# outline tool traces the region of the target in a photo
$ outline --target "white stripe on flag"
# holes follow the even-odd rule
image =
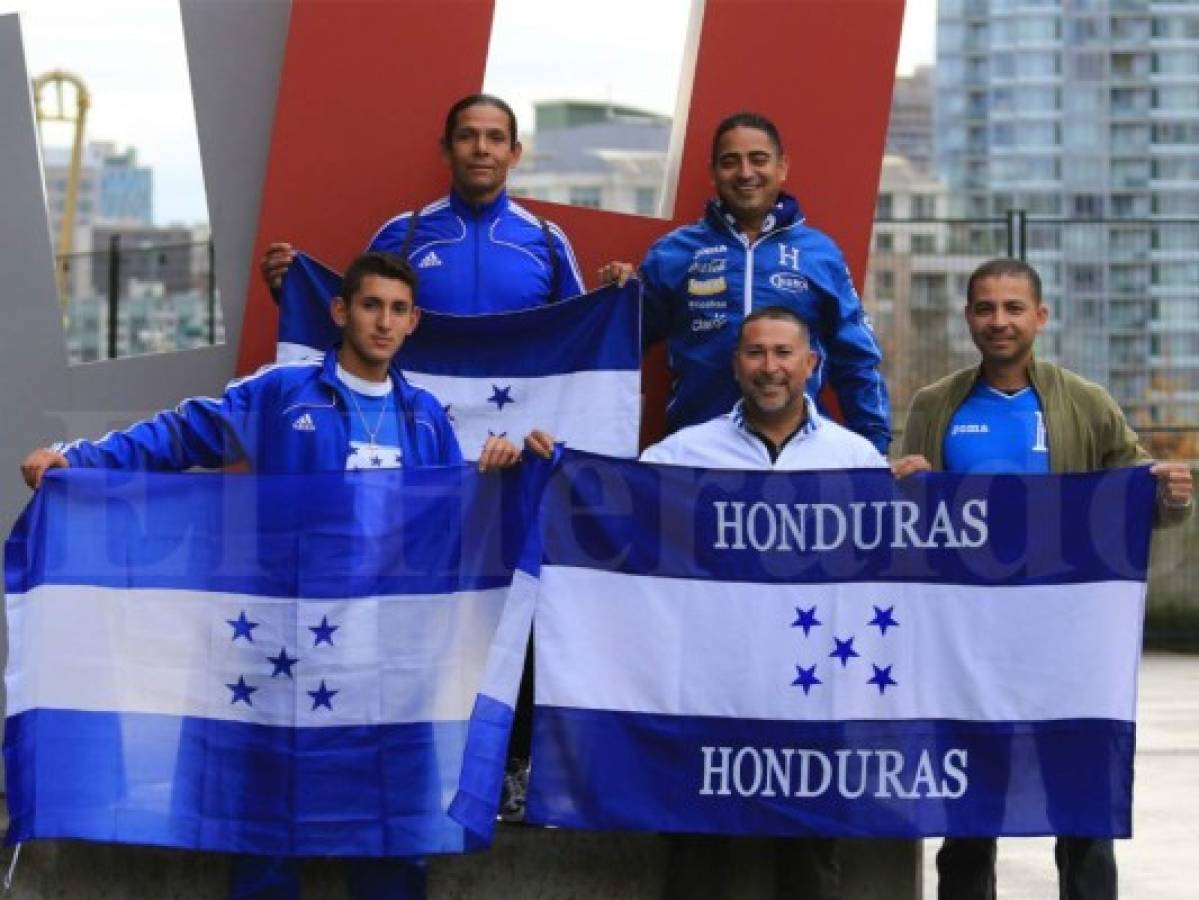
[[[962,719],[1000,721],[1093,717],[1132,721],[1145,586],[1138,582],[1106,582],[1059,586],[983,587],[941,584],[861,583],[786,586],[633,576],[579,568],[544,566],[536,620],[538,660],[535,701],[540,705],[637,712],[782,720]],[[812,666],[819,681],[806,691],[794,682]],[[877,609],[888,610],[898,625],[871,625]],[[886,668],[895,685],[878,688],[875,667]],[[817,622],[806,636],[798,620],[812,609]],[[845,665],[832,651],[852,638],[853,656],[844,650]]]
[[[7,670],[8,716],[33,708],[156,713],[278,725],[322,726],[463,720],[468,717],[481,682],[490,644],[502,610],[507,587],[440,595],[406,595],[322,601],[304,601],[176,590],[118,589],[70,585],[42,585],[25,594],[8,596],[9,635],[15,635]],[[337,693],[327,707],[315,705],[310,692],[322,683]],[[253,689],[248,702],[235,702],[231,687],[242,679]],[[237,636],[233,624],[244,611],[253,641]],[[316,646],[322,621],[337,628]],[[297,659],[289,668],[271,660]]]
[[[518,446],[529,431],[536,427],[548,431],[572,448],[625,458],[636,456],[640,418],[640,372],[636,370],[607,370],[535,377],[458,377],[409,372],[410,381],[429,391],[447,408],[465,457],[476,458],[489,433],[504,434]]]
[[[302,344],[282,341],[277,341],[276,362],[283,363],[312,360],[322,360],[324,356],[324,351]]]

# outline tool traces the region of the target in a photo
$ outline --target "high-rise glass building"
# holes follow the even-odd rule
[[[1041,350],[1109,387],[1137,425],[1199,424],[1199,0],[939,0],[935,119],[936,168],[949,184],[955,215],[981,219],[1003,217],[1012,209],[1027,212],[1026,254],[1043,276],[1055,323]]]

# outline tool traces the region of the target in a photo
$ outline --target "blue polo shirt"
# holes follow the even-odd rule
[[[997,390],[980,378],[967,398],[954,413],[942,443],[946,471],[993,473],[1049,473],[1050,465],[1047,438],[1041,401],[1031,385],[1010,394]]]

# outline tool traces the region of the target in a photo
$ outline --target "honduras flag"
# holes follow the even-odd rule
[[[956,836],[1061,834],[1118,837],[1130,835],[1135,696],[1154,484],[1144,468],[1071,476],[919,476],[896,483],[887,472],[755,473],[638,465],[566,451],[542,498],[539,563],[523,563],[513,629],[535,618],[537,674],[528,821],[559,826],[751,835]],[[492,656],[468,750],[468,771],[494,764],[495,732],[508,718],[516,656],[510,641]],[[491,782],[465,778],[453,813],[486,834]]]
[[[419,327],[405,342],[397,360],[413,382],[430,391],[444,405],[463,449],[480,448],[490,434],[508,437],[518,444],[531,429],[542,428],[575,448],[629,458],[637,454],[640,419],[640,286],[634,281],[623,287],[609,286],[575,298],[532,309],[481,316],[456,316],[423,310]],[[300,253],[290,267],[281,287],[278,361],[320,356],[340,338],[328,312],[330,301],[340,290],[340,276],[318,262]]]
[[[72,838],[263,854],[401,856],[459,852],[479,845],[445,811],[458,786],[466,727],[528,518],[516,473],[480,477],[470,466],[264,477],[75,470],[49,473],[6,544],[8,713],[4,744],[11,843],[37,838]]]

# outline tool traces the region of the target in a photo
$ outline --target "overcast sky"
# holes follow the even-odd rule
[[[141,160],[155,171],[155,219],[162,223],[204,221],[207,215],[177,0],[0,0],[0,13],[20,12],[30,74],[62,67],[82,76],[92,96],[87,132],[89,140],[109,140],[137,148]],[[512,101],[527,122],[533,100],[565,97],[608,100],[673,114],[689,0],[497,0],[492,44],[484,87]],[[934,58],[936,0],[907,0],[898,70],[903,73]],[[66,143],[70,136],[62,126],[48,133],[49,143]],[[638,27],[612,27],[634,21]]]

